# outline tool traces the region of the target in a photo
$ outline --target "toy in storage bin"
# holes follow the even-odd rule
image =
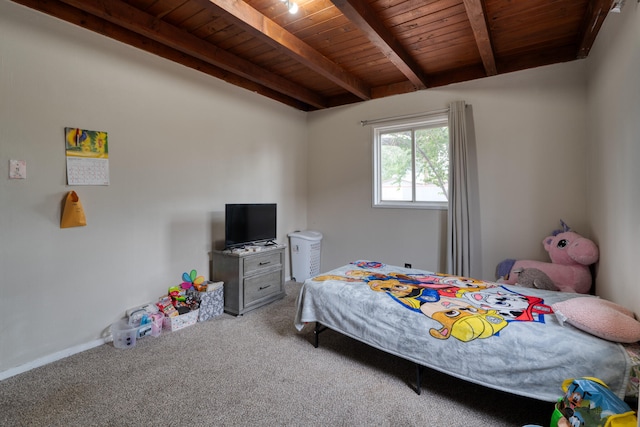
[[[205,292],[199,292],[200,304],[200,311],[198,321],[205,321],[209,319],[223,314],[224,304],[224,287],[223,289],[224,282],[208,282]]]
[[[130,348],[135,346],[138,333],[138,326],[134,326],[130,325],[126,319],[122,319],[117,322],[112,324],[110,328],[111,334],[113,338],[113,343],[114,347],[119,348]]]

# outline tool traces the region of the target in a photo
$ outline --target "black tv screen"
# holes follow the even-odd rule
[[[276,239],[276,204],[225,204],[225,247],[230,248],[262,242],[267,242]]]

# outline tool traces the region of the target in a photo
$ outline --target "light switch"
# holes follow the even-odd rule
[[[22,160],[9,160],[9,179],[26,179],[26,161]]]

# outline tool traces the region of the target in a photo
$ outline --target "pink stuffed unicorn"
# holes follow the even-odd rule
[[[519,260],[507,259],[498,264],[496,271],[496,277],[501,283],[540,287],[537,283],[545,283],[547,289],[556,289],[563,292],[589,293],[592,283],[592,278],[589,266],[599,260],[599,250],[594,242],[572,231],[562,220],[561,222],[563,229],[554,231],[553,235],[546,237],[543,241],[544,248],[549,254],[551,262],[544,262],[528,260]],[[532,281],[532,283],[519,283],[519,279],[524,276],[543,278],[540,282]],[[552,282],[553,286],[548,282]]]

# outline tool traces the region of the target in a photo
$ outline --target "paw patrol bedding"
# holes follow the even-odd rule
[[[622,345],[597,338],[572,327],[559,325],[550,306],[554,303],[571,298],[592,298],[584,295],[527,288],[392,266],[370,261],[358,261],[306,280],[299,292],[295,324],[300,331],[307,322],[315,322],[384,351],[425,366],[471,382],[507,392],[555,403],[561,393],[560,385],[566,378],[595,377],[602,379],[617,396],[624,397],[632,362]]]

